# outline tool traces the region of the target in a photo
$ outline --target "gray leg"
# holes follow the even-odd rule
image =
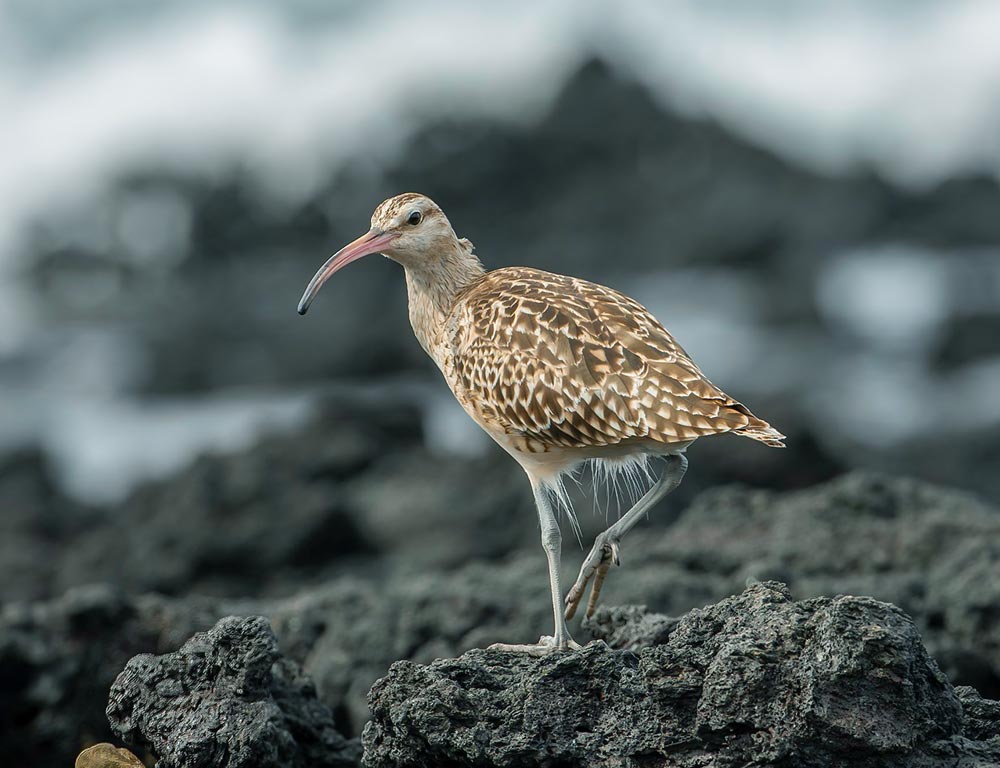
[[[667,464],[661,477],[633,507],[614,524],[596,537],[592,550],[584,561],[577,579],[565,600],[565,618],[570,619],[576,613],[587,585],[593,576],[594,581],[587,607],[586,616],[592,616],[604,579],[611,564],[620,565],[619,551],[621,538],[634,527],[641,517],[661,499],[675,489],[682,480],[689,464],[683,453],[667,456]]]
[[[563,612],[560,579],[561,533],[557,519],[545,490],[536,485],[534,489],[536,503],[540,521],[542,543],[547,559],[550,589],[555,624],[554,635],[555,646],[566,647],[571,640]]]
[[[524,652],[534,655],[542,655],[558,650],[576,649],[580,647],[570,636],[563,610],[560,579],[561,534],[557,518],[546,492],[539,483],[532,482],[541,529],[541,537],[547,560],[551,598],[555,624],[554,635],[541,637],[537,645],[525,645],[495,644],[489,647],[493,649]]]

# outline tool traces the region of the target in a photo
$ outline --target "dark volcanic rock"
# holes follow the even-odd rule
[[[226,617],[208,632],[197,634],[175,652],[156,657],[146,654],[134,657],[112,686],[107,714],[114,730],[126,741],[148,746],[158,758],[157,768],[312,768],[356,765],[358,755],[357,744],[349,742],[334,729],[331,711],[317,699],[315,689],[298,666],[280,655],[276,638],[264,617]]]
[[[367,691],[396,659],[426,663],[497,642],[531,642],[551,629],[545,570],[534,513],[527,507],[495,518],[531,541],[528,550],[497,559],[479,559],[452,567],[403,556],[408,544],[365,533],[400,555],[353,562],[351,573],[284,597],[244,601],[186,597],[126,597],[110,588],[75,590],[55,601],[7,604],[0,617],[0,744],[10,760],[36,758],[47,764],[68,764],[87,743],[112,739],[102,713],[108,687],[132,655],[173,651],[195,632],[207,630],[223,615],[267,615],[285,653],[309,673],[342,734],[357,735],[368,718]],[[897,478],[855,474],[806,491],[778,495],[729,487],[704,494],[671,526],[665,524],[670,501],[622,543],[623,568],[613,569],[605,584],[604,604],[644,603],[673,617],[741,591],[748,579],[782,578],[803,598],[842,593],[865,594],[901,605],[917,624],[933,656],[955,683],[974,685],[987,699],[998,697],[1000,630],[997,619],[996,573],[1000,572],[995,543],[1000,537],[1000,513],[963,493]],[[573,635],[583,643],[590,633],[621,649],[664,642],[676,629],[676,620],[627,608],[605,608]],[[442,522],[435,532],[467,557],[478,525],[483,539],[498,535],[478,517],[474,486],[482,476],[461,479],[468,501],[455,497],[456,531]],[[359,508],[383,508],[377,530],[393,530],[383,488],[362,478],[346,493],[366,498]],[[435,499],[427,482],[393,513],[420,515]],[[583,553],[568,535],[564,543],[565,577],[574,576]]]
[[[428,666],[398,661],[369,694],[373,718],[364,731],[365,766],[590,766],[665,765],[682,766],[768,764],[809,766],[851,763],[871,765],[973,765],[984,759],[1000,760],[1000,743],[967,741],[963,736],[963,709],[952,687],[922,646],[916,627],[900,609],[868,598],[842,597],[793,602],[782,584],[753,585],[742,594],[683,617],[665,643],[644,648],[638,654],[592,643],[579,653],[557,654],[540,660],[494,651],[472,651],[459,658],[435,661]],[[987,735],[987,727],[977,721],[969,735]],[[981,706],[977,718],[996,716]]]
[[[132,593],[233,595],[291,594],[345,572],[355,574],[384,569],[386,558],[431,568],[455,567],[473,558],[497,559],[537,541],[529,488],[516,464],[505,456],[462,459],[431,454],[424,443],[421,415],[411,402],[420,395],[370,394],[353,390],[322,397],[301,427],[262,435],[254,445],[231,453],[203,455],[170,477],[144,483],[122,502],[102,510],[83,508],[60,495],[42,452],[25,450],[0,459],[0,600],[50,599],[79,584],[105,583]],[[511,515],[522,517],[528,525],[510,525]]]
[[[625,605],[627,606],[598,606],[593,616],[583,620],[582,626],[590,632],[595,639],[603,641],[610,647],[614,649],[634,650],[650,645],[656,645],[664,643],[677,626],[680,619],[659,614],[649,613],[644,606]]]
[[[13,764],[69,765],[82,747],[113,739],[103,712],[109,687],[129,660],[138,654],[174,652],[193,633],[210,629],[221,616],[260,614],[268,617],[287,657],[302,665],[316,683],[320,699],[331,709],[337,727],[342,733],[357,734],[368,718],[367,691],[393,661],[404,658],[427,662],[500,640],[524,642],[538,637],[552,618],[544,596],[545,572],[543,556],[520,557],[501,565],[475,563],[454,572],[385,574],[383,579],[345,577],[289,598],[244,601],[191,597],[129,596],[105,587],[81,588],[50,602],[8,604],[0,613],[0,749]]]
[[[1000,739],[1000,701],[989,700],[982,698],[974,688],[966,686],[955,687],[955,692],[962,704],[964,719],[963,734],[970,739],[979,740]]]
[[[1000,698],[1000,581],[1000,511],[967,494],[911,480],[856,472],[807,490],[780,494],[734,487],[714,489],[699,496],[670,528],[654,533],[656,511],[644,535],[622,540],[622,570],[611,572],[604,587],[607,603],[641,602],[673,615],[739,591],[749,580],[781,579],[802,597],[847,593],[869,595],[899,606],[914,618],[933,656],[955,683],[973,685],[985,695]]]

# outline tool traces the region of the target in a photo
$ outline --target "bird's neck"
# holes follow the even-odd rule
[[[463,244],[456,242],[447,251],[436,257],[430,265],[406,265],[405,270],[409,309],[409,316],[414,333],[424,350],[437,361],[436,354],[440,332],[450,314],[459,294],[467,287],[485,274],[485,269],[477,257]]]

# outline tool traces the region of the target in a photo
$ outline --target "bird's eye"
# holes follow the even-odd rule
[[[411,225],[415,225],[419,224],[422,219],[422,213],[418,210],[414,210],[408,215],[407,222]]]

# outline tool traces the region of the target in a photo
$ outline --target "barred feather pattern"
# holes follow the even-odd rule
[[[515,450],[533,454],[595,447],[624,446],[664,453],[706,435],[732,432],[781,448],[784,436],[712,384],[654,316],[636,301],[606,286],[530,268],[512,267],[489,271],[458,292],[437,341],[435,355],[459,402],[490,432],[504,434]]]

